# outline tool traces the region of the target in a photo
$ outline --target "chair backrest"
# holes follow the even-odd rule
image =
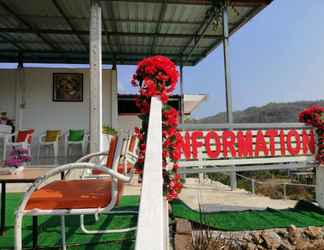
[[[83,141],[85,136],[85,132],[84,129],[69,129],[67,137],[67,140],[73,142]]]
[[[109,145],[108,153],[106,163],[106,167],[111,168],[113,167],[114,158],[117,146],[118,141],[118,137],[116,136],[115,136],[111,138]],[[102,171],[98,170],[93,170],[92,173],[94,175],[102,174]]]
[[[44,137],[45,142],[52,142],[57,141],[58,138],[61,134],[61,130],[46,130],[45,135],[45,139]]]
[[[24,130],[19,130],[17,134],[16,142],[25,142],[27,139],[27,141],[30,145],[32,142],[32,134],[34,133],[34,129],[22,129]]]
[[[137,151],[138,153],[137,147],[138,141],[137,136],[133,135],[126,138],[119,138],[116,136],[112,137],[110,141],[107,159],[106,162],[106,167],[111,168],[113,168],[113,165],[116,151],[118,142],[123,144],[122,145],[121,155],[117,156],[119,157],[119,163],[117,169],[118,172],[122,173],[126,173],[130,171],[131,169],[135,164],[137,160]],[[92,170],[92,174],[96,175],[98,174],[102,174],[102,172],[97,170]],[[127,165],[127,167],[125,171],[124,164],[125,162]]]
[[[11,126],[0,124],[0,134],[10,134],[12,129]]]

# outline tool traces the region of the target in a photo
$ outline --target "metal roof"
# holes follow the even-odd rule
[[[222,42],[222,29],[221,25],[216,26],[211,17],[206,14],[212,6],[212,0],[158,0],[154,1],[144,0],[101,0],[103,21],[102,25],[103,33],[102,40],[103,64],[135,64],[143,57],[154,54],[163,54],[174,60],[177,64],[194,65],[205,57]],[[21,61],[31,63],[89,63],[89,20],[90,0],[0,0],[0,62],[16,62]],[[229,24],[230,34],[232,34],[269,4],[273,0],[232,0],[232,5],[229,11]]]

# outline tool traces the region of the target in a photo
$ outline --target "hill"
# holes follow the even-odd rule
[[[242,111],[238,111],[234,112],[234,123],[262,123],[285,122],[298,122],[298,114],[306,108],[312,105],[317,105],[324,106],[324,100],[317,101],[301,101],[285,103],[270,103],[260,107],[250,107]],[[207,117],[200,119],[194,119],[189,122],[196,123],[225,123],[225,112],[221,112],[213,116]]]

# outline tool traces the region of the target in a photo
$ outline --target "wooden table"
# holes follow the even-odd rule
[[[3,235],[5,231],[5,224],[6,202],[6,184],[13,183],[33,183],[36,179],[36,178],[45,174],[51,168],[45,167],[37,167],[27,166],[22,172],[18,174],[4,175],[0,175],[1,189],[1,211],[0,218],[1,222],[0,227],[0,235]]]

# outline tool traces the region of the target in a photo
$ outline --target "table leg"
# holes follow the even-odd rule
[[[38,247],[38,216],[32,216],[32,232],[33,238],[32,236],[33,242],[33,249],[37,249]]]
[[[1,182],[1,220],[0,231],[0,235],[2,235],[4,234],[5,226],[5,210],[6,194],[6,184],[5,182]]]

